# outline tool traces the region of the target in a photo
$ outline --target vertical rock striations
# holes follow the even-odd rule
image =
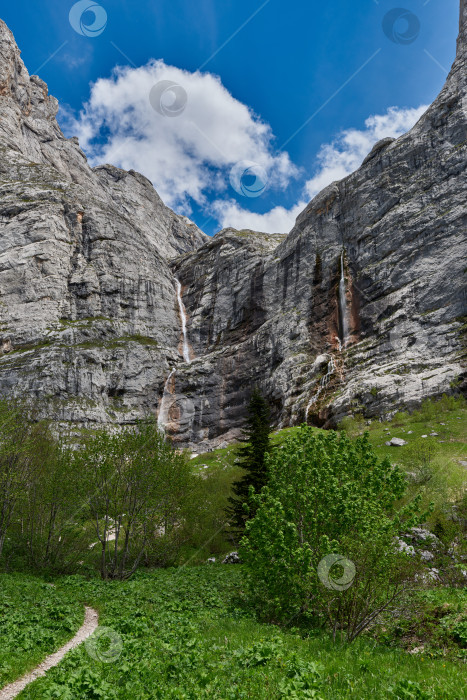
[[[106,165],[91,170],[75,139],[65,139],[55,120],[57,103],[39,78],[27,74],[10,31],[0,21],[0,392],[39,397],[47,413],[62,423],[83,426],[128,422],[157,411],[159,424],[181,444],[208,447],[237,437],[243,424],[246,404],[253,385],[258,384],[271,402],[276,425],[284,426],[307,420],[330,426],[351,410],[371,416],[386,414],[462,385],[465,375],[465,358],[467,187],[467,7],[462,0],[457,57],[442,92],[408,135],[379,142],[354,174],[329,186],[309,203],[287,237],[227,229],[208,240],[192,223],[165,207],[147,178]]]
[[[65,139],[56,121],[57,101],[48,95],[46,84],[26,72],[12,35],[4,23],[0,24],[0,391],[40,399],[54,418],[61,422],[87,425],[128,422],[156,410],[169,369],[169,361],[177,361],[180,330],[176,286],[167,260],[202,245],[207,238],[194,224],[165,207],[149,181],[140,174],[106,165],[91,170],[75,139]]]
[[[189,370],[177,376],[179,393],[196,396],[194,415],[178,428],[180,437],[198,440],[226,433],[229,438],[241,424],[245,399],[253,383],[258,382],[273,404],[277,425],[289,425],[307,419],[323,424],[334,424],[349,411],[360,411],[370,416],[391,413],[403,406],[414,407],[425,397],[439,395],[465,383],[465,341],[466,305],[465,264],[467,249],[467,68],[466,64],[467,10],[463,1],[457,57],[445,85],[437,99],[411,131],[397,140],[385,139],[374,147],[358,171],[326,188],[304,209],[291,233],[278,244],[273,238],[269,252],[264,251],[264,236],[247,232],[221,232],[211,243],[173,263],[185,289],[185,301],[190,318],[189,331],[198,359]],[[342,344],[342,323],[339,318],[344,295],[348,317],[347,344]],[[345,288],[341,283],[343,261]]]

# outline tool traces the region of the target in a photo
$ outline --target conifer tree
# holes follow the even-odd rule
[[[268,403],[257,387],[254,388],[249,404],[248,409],[247,427],[244,431],[243,445],[238,449],[238,464],[245,472],[244,476],[233,484],[232,490],[234,495],[229,498],[230,506],[227,511],[231,527],[242,533],[246,521],[254,516],[254,509],[249,497],[250,485],[254,488],[255,493],[259,493],[267,481],[267,475],[266,456],[270,450],[270,408]]]

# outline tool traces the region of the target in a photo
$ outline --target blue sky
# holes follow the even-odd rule
[[[93,164],[113,158],[114,164],[142,171],[150,178],[169,205],[189,216],[210,235],[225,224],[285,232],[302,206],[326,182],[356,167],[364,151],[383,135],[397,135],[408,129],[441,88],[454,58],[458,24],[459,0],[335,0],[331,2],[291,0],[100,0],[107,23],[97,36],[82,35],[96,17],[88,10],[74,30],[68,16],[74,2],[67,0],[17,0],[2,7],[1,16],[12,29],[30,73],[39,72],[63,107],[60,119],[67,136],[75,132]],[[182,113],[172,117],[151,107],[149,90],[166,80],[181,86]],[[169,92],[167,106],[177,96]]]

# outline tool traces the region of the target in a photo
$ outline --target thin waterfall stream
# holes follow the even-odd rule
[[[190,351],[187,334],[187,321],[186,310],[182,298],[182,286],[179,280],[176,278],[177,294],[177,298],[181,320],[183,340],[183,358],[185,362],[189,363],[191,362]]]
[[[340,339],[338,337],[339,351],[342,351],[347,345],[349,334],[349,323],[346,292],[346,286],[344,268],[344,250],[341,254],[340,265],[341,272],[339,286],[338,307],[340,326]],[[336,371],[336,366],[332,354],[328,363],[326,372],[320,380],[318,388],[314,395],[311,398],[306,408],[306,419],[311,408],[316,402],[328,384],[332,376]]]
[[[172,404],[172,394],[170,390],[170,382],[176,371],[174,367],[170,372],[164,386],[163,394],[159,410],[157,422],[158,429],[165,433],[165,428],[168,421],[170,408]]]
[[[346,347],[348,341],[349,329],[348,311],[347,306],[345,277],[344,272],[344,253],[342,250],[341,259],[341,275],[339,285],[339,309],[341,338],[340,339],[342,348]]]
[[[309,402],[306,409],[306,419],[312,406],[318,399],[325,388],[329,382],[331,377],[335,373],[336,367],[333,356],[331,354],[327,367],[326,373],[320,380],[318,389],[312,397]]]
[[[165,383],[157,421],[158,428],[165,433],[165,428],[168,423],[170,408],[174,401],[171,389],[171,381],[175,374],[176,370],[174,367],[170,372]],[[191,363],[190,346],[189,348],[187,329],[187,319],[186,310],[182,298],[182,286],[180,281],[176,277],[175,281],[176,285],[177,301],[180,315],[182,332],[182,353],[184,362]]]

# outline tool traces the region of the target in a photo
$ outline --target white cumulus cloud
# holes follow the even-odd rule
[[[422,106],[418,108],[400,109],[392,107],[383,115],[370,116],[365,122],[365,129],[359,130],[354,128],[343,131],[332,143],[323,145],[320,150],[317,158],[319,166],[315,175],[306,184],[306,191],[310,199],[332,182],[343,178],[357,169],[376,143],[380,140],[387,137],[397,138],[410,130],[426,110],[428,106]]]
[[[229,173],[234,164],[242,160],[255,162],[267,170],[270,187],[283,187],[298,173],[287,153],[275,153],[273,145],[273,134],[270,126],[259,118],[251,109],[233,97],[214,74],[196,72],[192,73],[166,64],[161,60],[154,60],[139,68],[117,67],[109,78],[102,78],[92,85],[90,98],[77,119],[65,125],[67,132],[76,134],[93,165],[105,162],[127,169],[135,169],[151,179],[163,200],[169,205],[189,214],[191,201],[205,207],[213,195],[218,196],[229,189]],[[185,94],[186,104],[178,116],[165,116],[154,109],[149,100],[151,90],[162,81],[171,81],[181,86],[181,95]],[[174,94],[169,91],[162,98],[169,107]]]
[[[383,138],[390,137],[397,138],[411,129],[426,110],[427,106],[416,108],[400,109],[392,106],[385,114],[371,116],[366,120],[364,129],[350,129],[342,131],[333,142],[322,146],[318,154],[316,171],[313,177],[306,182],[300,197],[300,201],[290,209],[279,206],[263,214],[252,213],[242,207],[234,200],[214,202],[214,208],[222,227],[247,228],[269,233],[285,233],[291,230],[298,215],[313,197],[334,181],[342,179],[356,170],[377,142]]]
[[[280,189],[286,187],[301,171],[290,160],[288,153],[275,151],[273,130],[246,105],[234,98],[215,75],[209,73],[191,72],[167,65],[161,60],[152,60],[147,65],[137,68],[117,67],[110,77],[97,80],[91,87],[90,97],[76,120],[65,107],[61,112],[62,124],[68,135],[77,135],[92,165],[107,163],[141,172],[152,181],[163,200],[181,213],[190,214],[192,204],[196,203],[223,228],[251,229],[271,233],[285,233],[291,230],[298,215],[312,198],[333,181],[341,179],[357,169],[376,142],[385,137],[397,137],[409,131],[428,107],[401,109],[392,106],[385,114],[369,116],[362,129],[353,128],[341,131],[331,143],[325,144],[319,150],[311,178],[297,186],[297,203],[289,209],[279,204]],[[249,211],[247,197],[244,206],[234,198],[229,179],[232,167],[240,161],[250,161],[258,164],[266,171],[268,197],[278,196],[278,204],[264,214]],[[154,109],[150,101],[151,90],[162,81],[171,81],[181,87],[182,108],[177,116],[165,116]],[[169,92],[163,95],[162,111],[176,95]]]
[[[216,200],[211,206],[222,228],[248,229],[265,233],[286,233],[290,231],[297,217],[307,204],[307,201],[303,200],[290,209],[281,206],[277,206],[263,214],[252,212],[243,208],[234,200]]]

